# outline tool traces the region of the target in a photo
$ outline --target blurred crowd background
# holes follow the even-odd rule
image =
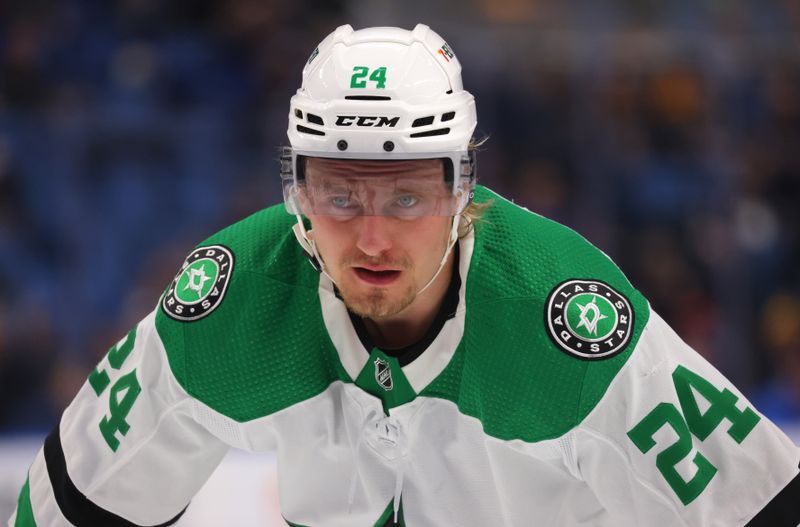
[[[480,136],[490,137],[479,157],[479,181],[534,211],[573,227],[611,256],[681,336],[733,380],[762,411],[781,424],[800,420],[800,4],[792,0],[486,0],[389,2],[385,0],[31,0],[0,3],[0,434],[43,433],[54,426],[61,411],[105,352],[150,310],[190,249],[216,229],[280,200],[277,157],[285,139],[289,98],[299,86],[301,67],[318,42],[339,24],[412,26],[424,21],[445,37],[462,62],[465,87],[477,97]]]

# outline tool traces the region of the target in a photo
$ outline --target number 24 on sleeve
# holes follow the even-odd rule
[[[693,448],[692,434],[702,442],[726,419],[731,423],[726,433],[737,443],[741,443],[761,419],[750,407],[740,411],[736,406],[738,397],[728,389],[719,390],[703,377],[682,366],[678,366],[672,376],[682,413],[673,403],[660,403],[628,432],[628,436],[642,453],[648,453],[656,444],[654,436],[663,426],[669,426],[678,436],[677,440],[658,454],[656,458],[656,465],[662,475],[684,505],[688,505],[704,491],[717,472],[717,468],[698,451],[692,460],[697,468],[695,475],[687,481],[678,472],[675,467],[691,453]],[[692,389],[707,401],[710,405],[705,412],[701,412]]]

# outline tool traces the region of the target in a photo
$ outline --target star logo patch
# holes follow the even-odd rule
[[[232,252],[226,247],[219,245],[196,248],[185,260],[180,272],[175,277],[162,301],[162,308],[169,317],[182,322],[196,321],[210,314],[221,302],[227,289],[233,270],[234,260]]]
[[[584,359],[592,360],[609,358],[623,350],[630,340],[633,327],[633,312],[627,298],[605,283],[594,280],[569,280],[559,285],[551,291],[546,304],[545,315],[546,328],[549,336],[559,349],[571,355]]]

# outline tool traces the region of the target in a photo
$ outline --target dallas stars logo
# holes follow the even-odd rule
[[[615,290],[603,282],[588,280],[569,280],[556,287],[549,295],[545,315],[548,333],[552,341],[564,352],[585,359],[597,359],[608,358],[623,350],[631,338],[633,326],[633,312],[627,299]]]
[[[226,291],[233,269],[234,258],[232,252],[226,247],[219,245],[197,248],[187,257],[180,271],[171,284],[162,302],[162,307],[165,313],[173,319],[185,322],[198,320],[210,314],[220,303]]]
[[[580,311],[580,320],[577,326],[578,329],[584,327],[591,334],[596,335],[598,322],[609,317],[600,313],[600,308],[596,305],[597,298],[593,297],[591,301],[584,305],[576,304]]]
[[[203,295],[203,289],[206,282],[213,279],[211,276],[206,276],[205,266],[201,265],[199,269],[195,268],[189,269],[188,280],[183,290],[189,289],[195,292],[200,300]],[[214,272],[216,272],[215,268]]]

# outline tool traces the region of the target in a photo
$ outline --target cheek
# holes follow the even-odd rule
[[[419,226],[413,230],[413,235],[409,242],[413,254],[425,261],[427,266],[434,266],[438,265],[445,249],[449,235],[450,225],[448,219],[442,218],[431,218],[429,224]]]
[[[438,218],[433,218],[434,222],[430,227],[429,239],[431,243],[437,246],[445,246],[449,237],[452,219],[448,218],[436,217]]]
[[[312,227],[311,236],[314,241],[318,251],[328,265],[333,265],[339,258],[339,256],[347,246],[346,233],[347,231],[330,218],[317,217],[312,220]]]

